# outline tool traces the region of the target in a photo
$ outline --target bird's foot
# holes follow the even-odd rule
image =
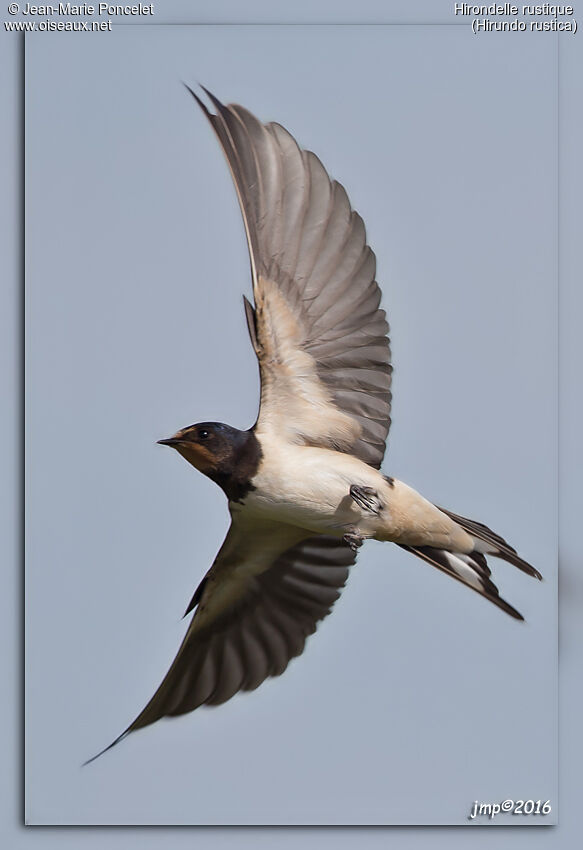
[[[350,485],[350,496],[363,510],[373,514],[378,515],[384,506],[380,500],[377,493],[373,488],[364,486]]]
[[[346,544],[355,552],[361,547],[365,539],[356,527],[352,526],[342,537],[342,541]]]

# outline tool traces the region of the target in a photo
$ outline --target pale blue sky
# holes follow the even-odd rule
[[[106,38],[34,37],[27,40],[27,326],[28,332],[27,815],[35,823],[464,823],[473,799],[556,797],[556,170],[556,44],[551,40],[476,39],[459,27],[258,28],[119,28]],[[240,297],[249,287],[246,247],[234,191],[217,142],[179,81],[203,82],[225,100],[238,100],[265,120],[278,120],[321,157],[365,219],[391,324],[395,370],[393,426],[384,470],[413,484],[432,500],[494,526],[545,574],[541,585],[497,562],[494,575],[503,595],[525,615],[527,624],[517,624],[480,598],[393,546],[367,545],[335,610],[284,676],[215,710],[206,710],[138,732],[82,773],[78,764],[122,730],[148,699],[174,655],[184,628],[178,617],[221,542],[228,520],[223,495],[154,441],[195,420],[217,419],[245,428],[254,420],[258,393],[256,367],[246,335]]]

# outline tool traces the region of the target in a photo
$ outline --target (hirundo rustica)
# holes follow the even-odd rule
[[[331,610],[346,581],[359,547],[368,539],[393,542],[471,588],[517,620],[522,614],[500,597],[485,556],[501,557],[532,577],[542,578],[504,539],[484,525],[434,505],[406,484],[380,472],[390,423],[392,371],[387,323],[376,276],[376,257],[368,245],[362,218],[353,210],[343,185],[332,179],[316,155],[299,147],[292,135],[278,123],[263,123],[236,103],[225,106],[205,89],[214,113],[189,89],[210,123],[225,154],[240,202],[250,255],[254,305],[243,299],[249,334],[259,364],[261,387],[258,419],[248,431],[215,422],[196,423],[159,442],[170,447],[225,491],[232,522],[224,543],[187,607],[186,614],[194,612],[178,654],[150,702],[110,747],[130,733],[167,716],[181,715],[203,705],[219,705],[240,691],[255,690],[267,677],[280,675]]]

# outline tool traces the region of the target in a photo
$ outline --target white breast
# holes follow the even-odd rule
[[[372,487],[377,490],[388,485],[382,475],[368,465],[349,455],[325,449],[285,444],[262,436],[261,443],[264,457],[252,482],[255,488],[245,499],[245,508],[267,517],[323,533],[343,534],[347,525],[357,524],[364,534],[374,534],[373,514],[363,513],[348,494],[351,484]]]

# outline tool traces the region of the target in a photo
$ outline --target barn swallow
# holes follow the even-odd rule
[[[130,726],[110,745],[165,716],[181,715],[200,706],[221,704],[240,691],[254,690],[268,677],[281,675],[335,603],[364,540],[392,541],[480,594],[517,620],[522,614],[500,597],[485,556],[501,558],[533,577],[542,578],[504,539],[484,525],[434,505],[404,483],[380,472],[390,423],[391,371],[388,327],[377,282],[375,255],[367,244],[363,219],[352,209],[344,187],[330,177],[319,159],[310,151],[301,149],[290,133],[277,123],[264,124],[236,103],[225,106],[204,88],[215,113],[189,88],[210,123],[226,156],[241,207],[250,255],[254,305],[244,298],[245,315],[252,345],[259,363],[261,386],[258,420],[248,431],[215,422],[196,423],[159,442],[176,450],[186,461],[217,484],[226,494],[232,522],[224,543],[187,607],[186,614],[194,612],[178,654],[154,696]]]

